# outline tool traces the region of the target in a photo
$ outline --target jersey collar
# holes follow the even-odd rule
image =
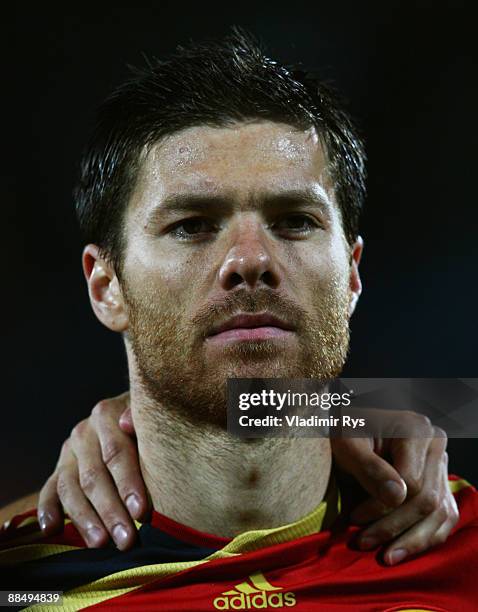
[[[330,528],[340,513],[341,509],[341,496],[335,478],[331,475],[324,499],[315,509],[297,521],[292,523],[270,529],[250,530],[231,538],[222,537],[196,530],[188,526],[183,525],[160,513],[153,511],[151,522],[152,526],[182,541],[203,547],[220,549],[224,554],[231,555],[256,550],[264,547],[286,542],[319,532]]]

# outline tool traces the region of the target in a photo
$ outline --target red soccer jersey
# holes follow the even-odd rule
[[[34,590],[63,590],[63,606],[38,609],[69,610],[197,611],[294,609],[298,612],[331,611],[378,612],[419,611],[476,612],[478,608],[478,491],[464,480],[451,476],[449,482],[460,509],[460,520],[447,542],[393,567],[384,566],[379,551],[364,552],[354,549],[352,542],[359,528],[348,524],[340,513],[340,497],[335,486],[329,487],[326,498],[315,510],[296,523],[273,529],[246,532],[232,539],[218,537],[191,529],[157,513],[153,514],[151,522],[140,526],[138,543],[131,551],[120,552],[112,546],[105,549],[88,549],[72,524],[67,520],[61,536],[42,538],[33,511],[14,518],[0,540],[1,589]]]

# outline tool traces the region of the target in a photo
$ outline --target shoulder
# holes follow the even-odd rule
[[[478,527],[478,492],[475,486],[463,478],[454,474],[449,474],[448,479],[449,488],[456,500],[460,515],[459,522],[455,530],[465,526],[469,526]]]
[[[448,474],[448,485],[451,492],[457,497],[468,496],[473,500],[478,494],[478,492],[475,486],[467,480],[458,475],[452,474]]]
[[[13,517],[23,514],[37,507],[39,492],[34,492],[16,500],[1,508],[0,509],[0,528],[6,523],[8,524]]]

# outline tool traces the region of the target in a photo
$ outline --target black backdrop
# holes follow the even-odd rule
[[[2,347],[4,352],[0,461],[3,471],[0,504],[38,487],[52,469],[61,443],[75,423],[88,414],[97,399],[120,392],[127,385],[122,340],[98,325],[89,306],[80,265],[81,242],[74,217],[71,194],[76,163],[98,102],[126,75],[125,63],[142,63],[141,53],[160,56],[186,40],[224,34],[233,23],[244,26],[267,42],[271,53],[284,61],[299,61],[332,79],[346,95],[366,137],[369,160],[369,197],[361,228],[366,244],[362,266],[364,291],[352,324],[352,352],[345,374],[349,376],[435,376],[439,377],[478,376],[474,353],[478,337],[474,314],[478,299],[476,265],[477,256],[476,155],[477,64],[471,48],[475,34],[470,2],[318,2],[307,4],[218,6],[164,2],[152,4],[129,3],[128,8],[102,3],[65,5],[59,13],[43,3],[39,9],[22,5],[15,14],[3,15],[2,110],[2,247]],[[450,440],[451,469],[478,483],[477,440]]]

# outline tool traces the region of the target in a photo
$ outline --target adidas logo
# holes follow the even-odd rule
[[[292,592],[284,592],[283,588],[274,586],[269,583],[262,573],[258,571],[248,577],[248,580],[234,586],[234,588],[223,593],[214,599],[213,604],[215,609],[220,610],[242,610],[280,608],[285,607],[292,607],[296,605],[296,595]]]

